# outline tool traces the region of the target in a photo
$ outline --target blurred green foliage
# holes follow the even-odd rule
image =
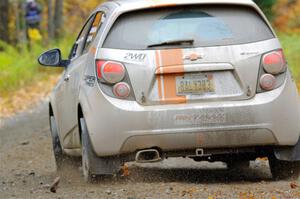
[[[64,57],[66,58],[74,41],[74,37],[67,37],[58,41],[54,41],[52,44],[47,47],[40,44],[35,44],[31,46],[30,52],[25,46],[17,48],[9,45],[0,41],[0,49],[4,49],[0,53],[0,92],[1,90],[0,96],[6,95],[8,93],[16,90],[23,87],[31,84],[36,83],[42,78],[46,78],[52,73],[59,73],[63,70],[60,68],[48,68],[42,67],[38,64],[37,59],[40,54],[46,49],[56,47],[60,48]]]
[[[254,1],[264,12],[267,17],[271,20],[272,20],[274,15],[273,16],[273,11],[272,9],[275,4],[276,4],[277,0],[254,0]]]
[[[300,81],[300,67],[299,69],[300,63],[300,58],[299,54],[300,50],[300,34],[293,34],[279,33],[278,35],[280,39],[286,57],[289,65],[290,70],[292,71],[293,75],[298,82]]]

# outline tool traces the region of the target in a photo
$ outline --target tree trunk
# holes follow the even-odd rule
[[[63,23],[63,0],[56,0],[55,7],[54,26],[55,24],[55,37],[59,37],[61,35],[61,31]]]
[[[8,0],[0,0],[0,40],[2,40],[6,42],[9,42],[8,24],[9,22],[8,20],[9,4]]]
[[[21,37],[19,36],[21,36],[20,32],[21,34],[20,27],[20,13],[19,9],[20,5],[19,6],[20,2],[18,1],[16,1],[14,6],[15,10],[15,14],[16,20],[15,25],[16,23],[16,38],[17,36],[16,40],[18,44],[19,43],[21,42]]]
[[[53,39],[54,35],[54,31],[53,16],[53,7],[52,0],[48,0],[48,35],[49,39]]]

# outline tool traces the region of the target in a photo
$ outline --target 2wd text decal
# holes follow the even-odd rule
[[[133,61],[144,62],[147,56],[146,54],[140,53],[126,53],[125,57],[123,58],[126,60]]]

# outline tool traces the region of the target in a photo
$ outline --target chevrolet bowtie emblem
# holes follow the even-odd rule
[[[195,61],[199,59],[202,59],[203,58],[201,54],[196,53],[192,53],[188,55],[186,55],[182,58],[185,60]]]

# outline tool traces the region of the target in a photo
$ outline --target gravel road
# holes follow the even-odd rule
[[[300,198],[300,180],[294,182],[288,181],[284,181],[272,182],[267,160],[257,160],[251,163],[251,168],[239,171],[228,171],[223,163],[198,163],[188,159],[170,159],[160,163],[139,165],[135,163],[129,163],[129,176],[116,176],[98,180],[92,184],[88,184],[83,181],[81,174],[80,162],[60,173],[56,173],[52,151],[51,144],[47,113],[47,107],[45,103],[42,103],[33,110],[18,115],[13,118],[0,121],[0,199],[18,198],[31,199],[39,198],[43,199],[52,198],[62,199],[77,198],[81,199],[86,198],[117,198],[134,199],[153,198],[157,199],[172,198],[243,198],[247,199],[260,198],[267,198],[271,199],[280,198]],[[54,180],[58,175],[61,179],[56,193],[50,192],[50,186]]]

